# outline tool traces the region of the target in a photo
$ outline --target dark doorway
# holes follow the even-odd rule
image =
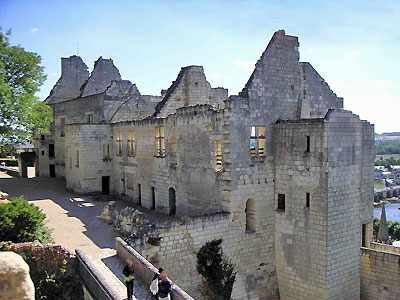
[[[151,187],[152,193],[152,205],[151,209],[154,210],[155,210],[156,206],[155,199],[155,187]]]
[[[171,216],[176,214],[176,196],[175,189],[171,188],[169,190],[169,215]]]
[[[102,194],[105,195],[109,195],[109,189],[110,177],[108,176],[102,176]]]
[[[55,169],[55,165],[54,164],[50,164],[49,167],[50,178],[51,177],[53,177],[53,179],[56,175]]]
[[[141,205],[142,203],[142,197],[141,188],[141,184],[138,184],[138,204]]]
[[[54,158],[55,156],[54,144],[49,144],[49,153],[48,151],[49,158]]]

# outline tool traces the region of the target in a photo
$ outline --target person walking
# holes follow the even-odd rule
[[[170,300],[170,294],[172,290],[172,282],[168,279],[165,271],[163,269],[160,273],[158,280],[158,291],[157,295],[159,300]]]
[[[127,260],[127,265],[124,267],[123,272],[122,272],[125,277],[125,281],[127,289],[127,298],[128,300],[132,300],[133,298],[133,292],[134,276],[134,272],[133,261],[130,259]]]
[[[159,268],[157,273],[154,275],[150,286],[150,290],[154,297],[154,300],[158,300],[158,295],[157,297],[158,289],[158,281],[160,277],[160,273],[164,272],[163,271],[163,268]]]

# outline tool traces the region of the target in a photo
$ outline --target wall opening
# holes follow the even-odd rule
[[[215,170],[218,171],[222,170],[222,141],[220,140],[215,140],[214,142],[214,146],[215,164]]]
[[[79,153],[78,149],[76,152],[76,167],[79,168],[80,164]]]
[[[128,148],[128,156],[135,156],[136,145],[135,142],[135,131],[133,130],[129,130]]]
[[[116,155],[118,156],[122,156],[123,139],[122,132],[118,132],[116,136],[117,136],[116,138],[117,148]]]
[[[54,158],[55,156],[55,151],[54,144],[49,144],[49,150],[48,154],[49,158]]]
[[[308,191],[306,194],[306,201],[305,206],[306,208],[310,208],[310,194]]]
[[[306,136],[306,151],[304,152],[310,152],[310,136]]]
[[[49,167],[49,176],[53,178],[56,177],[55,166],[54,164],[50,164]]]
[[[285,208],[285,194],[278,194],[278,204],[277,209],[279,210],[283,210],[284,212]]]
[[[142,197],[141,184],[138,184],[138,204],[141,205],[142,203]]]
[[[156,156],[159,157],[165,157],[165,131],[164,126],[155,126],[155,136],[157,148],[157,152]]]
[[[102,176],[102,194],[105,195],[109,195],[109,191],[110,177],[108,176]]]
[[[152,197],[152,204],[151,209],[154,210],[155,210],[156,206],[155,193],[155,187],[151,187]]]
[[[265,127],[263,126],[252,126],[250,129],[250,154],[252,157],[261,156],[265,156],[265,143],[266,145]]]
[[[363,224],[362,227],[362,247],[366,247],[366,224]]]
[[[246,233],[250,233],[255,231],[255,208],[254,199],[249,198],[246,202],[245,215],[246,213]]]
[[[169,215],[172,216],[176,214],[176,193],[174,188],[170,188],[169,191]]]

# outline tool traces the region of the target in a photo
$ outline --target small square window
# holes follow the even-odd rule
[[[285,208],[285,194],[278,194],[278,205],[277,209],[279,210],[283,210],[284,212]]]
[[[41,155],[45,155],[45,151],[41,151]]]

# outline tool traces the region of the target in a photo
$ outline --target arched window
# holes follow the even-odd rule
[[[169,215],[172,216],[176,214],[176,198],[175,189],[171,187],[169,190]]]
[[[246,217],[246,232],[250,233],[255,231],[255,208],[254,199],[251,199],[251,198],[247,200],[246,205],[245,211]]]

